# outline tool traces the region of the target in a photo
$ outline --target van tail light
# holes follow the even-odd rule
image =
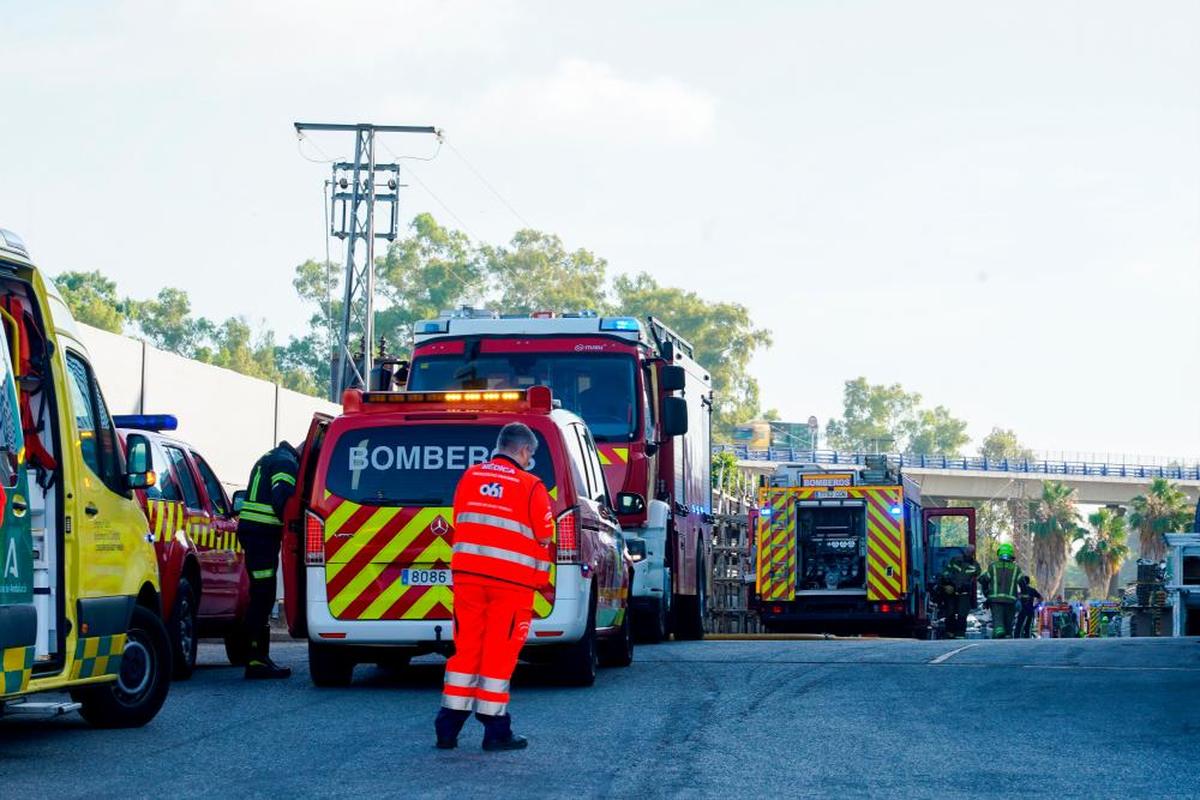
[[[305,512],[305,564],[310,565],[323,565],[325,561],[324,534],[324,521],[313,512]]]
[[[557,562],[561,564],[573,564],[580,563],[580,554],[578,534],[579,527],[577,509],[571,508],[559,515],[556,521],[557,547]]]

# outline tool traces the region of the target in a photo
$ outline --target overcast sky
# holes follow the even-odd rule
[[[511,211],[447,148],[431,162],[412,161],[402,215],[426,211],[484,241],[503,242],[526,222],[607,258],[613,272],[647,270],[661,281],[746,305],[776,343],[753,363],[767,404],[792,419],[836,416],[845,378],[899,383],[971,421],[972,447],[994,425],[1014,428],[1031,447],[1200,457],[1200,4],[1192,2],[920,2],[640,3],[168,2],[62,3],[0,0],[0,158],[0,224],[23,234],[46,270],[100,269],[134,297],[150,296],[166,284],[186,289],[205,316],[243,315],[286,334],[302,331],[307,316],[289,286],[294,264],[325,252],[320,191],[328,167],[304,159],[348,155],[349,138],[324,135],[298,149],[293,120],[434,124],[516,211]],[[430,156],[434,142],[410,135],[385,142],[398,155]]]

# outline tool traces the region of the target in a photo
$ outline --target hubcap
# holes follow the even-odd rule
[[[136,633],[131,632],[123,652],[120,670],[117,682],[117,690],[119,698],[127,703],[136,702],[149,686],[153,672],[153,656],[145,643],[138,638]]]
[[[186,597],[181,599],[179,613],[179,648],[185,664],[191,664],[195,650],[194,621],[190,606],[190,600]]]

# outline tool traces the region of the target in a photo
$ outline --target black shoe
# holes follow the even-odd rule
[[[483,750],[488,751],[500,751],[525,749],[528,745],[528,738],[518,734],[513,734],[508,739],[484,740],[482,746]]]
[[[448,739],[438,738],[436,744],[436,748],[442,750],[449,750],[457,748],[458,743],[457,739]]]
[[[247,663],[244,675],[245,679],[284,679],[290,677],[292,673],[291,668],[277,665],[269,658],[254,659]]]

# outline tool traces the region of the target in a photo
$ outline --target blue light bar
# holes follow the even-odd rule
[[[427,320],[416,323],[413,331],[417,334],[448,333],[449,319],[440,319],[438,320]]]
[[[903,510],[900,505],[893,505],[890,509],[890,513],[894,516],[898,517],[902,515]]]
[[[163,414],[141,415],[136,414],[132,415],[113,415],[113,422],[118,428],[122,428],[153,431],[175,431],[179,425],[175,415]]]
[[[605,331],[636,331],[640,330],[640,322],[635,318],[629,317],[602,318],[600,325],[600,330]]]

